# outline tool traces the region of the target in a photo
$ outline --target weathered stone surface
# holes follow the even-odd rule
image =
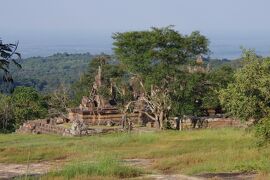
[[[56,124],[61,124],[65,123],[65,119],[62,117],[56,117],[55,120],[56,120]]]
[[[79,120],[75,120],[75,122],[74,120],[71,126],[70,131],[71,134],[76,136],[85,135],[87,134],[88,127],[87,126],[84,122]]]
[[[120,130],[117,128],[101,128],[103,127],[97,128],[88,128],[88,125],[87,125],[83,122],[79,120],[73,121],[71,127],[72,128],[65,128],[65,126],[57,125],[57,123],[51,123],[51,121],[47,119],[42,119],[40,120],[36,120],[28,121],[21,126],[16,132],[19,133],[23,133],[44,134],[54,134],[66,136],[80,136],[93,135],[103,133],[109,133],[114,132]]]
[[[106,123],[106,127],[107,126],[111,127],[115,125],[116,123],[110,120],[109,119]]]
[[[167,126],[169,127],[167,128],[171,128],[175,129],[176,127],[176,120],[169,120]]]

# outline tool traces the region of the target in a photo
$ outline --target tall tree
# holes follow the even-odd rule
[[[120,61],[128,70],[131,73],[137,74],[143,77],[145,81],[147,87],[149,88],[148,84],[158,84],[165,80],[173,79],[172,78],[179,69],[179,65],[184,64],[188,59],[196,57],[197,55],[204,54],[208,53],[208,40],[198,32],[194,32],[189,35],[182,35],[171,26],[163,28],[153,28],[148,31],[137,31],[121,33],[116,33],[113,35],[114,43],[114,51],[116,56]]]
[[[152,28],[148,31],[137,31],[121,33],[116,33],[113,35],[114,43],[114,51],[116,56],[131,75],[135,75],[140,77],[146,93],[145,96],[145,101],[154,116],[154,118],[158,123],[160,128],[164,127],[163,124],[169,115],[171,111],[171,101],[174,94],[183,92],[175,91],[175,88],[183,87],[184,82],[178,80],[184,78],[185,72],[183,66],[189,59],[194,58],[199,55],[208,53],[208,40],[198,32],[194,32],[189,35],[182,35],[170,26],[163,28]]]

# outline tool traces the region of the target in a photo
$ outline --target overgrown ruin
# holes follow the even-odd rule
[[[75,108],[68,109],[68,113],[67,117],[60,117],[28,121],[21,126],[17,131],[21,133],[50,134],[55,134],[67,136],[76,136],[91,135],[103,133],[116,132],[127,130],[127,124],[128,122],[128,131],[135,127],[138,128],[144,127],[149,128],[154,128],[157,126],[154,120],[148,117],[149,112],[145,111],[145,106],[142,100],[145,98],[143,93],[133,92],[136,97],[133,110],[127,114],[121,111],[114,98],[114,87],[111,83],[110,92],[112,98],[106,98],[98,93],[102,85],[102,67],[99,66],[95,80],[88,96],[83,97],[79,106]],[[184,130],[182,129],[201,128],[207,128],[231,126],[240,126],[240,123],[230,118],[226,118],[221,115],[217,116],[213,114],[211,117],[186,117],[180,120],[179,118],[170,118],[169,123],[170,128]],[[202,64],[203,62],[202,57],[197,58],[197,63]]]
[[[115,96],[113,90],[114,87],[112,83],[110,88],[111,98],[106,98],[99,94],[98,92],[102,85],[102,68],[100,65],[92,88],[91,89],[89,97],[84,96],[79,107],[70,109],[68,111],[68,118],[72,121],[78,120],[84,122],[85,124],[94,126],[97,125],[120,126],[123,119],[123,114],[120,110],[114,97]],[[138,111],[134,111],[128,114],[128,118],[132,121],[143,122],[142,115]]]

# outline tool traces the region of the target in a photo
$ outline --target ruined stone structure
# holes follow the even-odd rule
[[[92,108],[86,109],[88,108],[80,108],[82,107],[78,108],[70,109],[69,108],[68,117],[71,121],[79,120],[89,125],[109,125],[107,124],[112,123],[115,125],[120,125],[121,123],[123,114],[115,107],[105,107],[94,110]],[[138,120],[139,116],[139,113],[134,112],[134,113],[129,114],[128,117],[129,118],[135,121]]]
[[[187,68],[188,68],[188,72],[191,73],[201,72],[202,73],[206,73],[210,71],[210,66],[209,64],[205,64],[203,56],[199,55],[196,60],[195,65],[191,66],[190,64]]]
[[[49,119],[39,119],[37,120],[33,120],[25,122],[16,132],[19,133],[25,133],[42,134],[53,134],[62,135],[64,134],[66,130],[65,128],[60,126],[56,126],[55,122],[53,120]]]
[[[19,133],[48,134],[54,134],[68,136],[81,136],[122,131],[131,130],[134,124],[141,125],[151,128],[155,127],[156,123],[152,120],[144,113],[145,105],[142,100],[144,96],[144,94],[134,90],[133,95],[137,101],[135,101],[132,113],[124,114],[117,108],[117,102],[114,101],[113,86],[113,82],[111,85],[111,92],[112,100],[106,99],[97,92],[102,85],[102,69],[100,65],[92,88],[89,97],[83,97],[80,104],[77,108],[69,109],[68,112],[68,118],[63,118],[59,117],[47,119],[28,121],[21,126],[17,131]],[[170,121],[170,127],[176,129],[180,126],[180,130],[186,129],[203,128],[211,128],[233,126],[240,126],[239,122],[232,119],[221,117],[190,117],[185,119],[172,118]],[[200,55],[197,60],[197,69],[193,69],[192,72],[203,70],[205,73],[205,69],[203,65],[203,59]]]
[[[89,97],[83,97],[81,103],[78,108],[69,109],[68,112],[68,118],[72,121],[79,120],[89,125],[107,125],[109,124],[120,125],[123,118],[123,114],[121,112],[117,107],[117,102],[115,102],[113,98],[115,93],[113,91],[114,87],[112,82],[111,87],[111,94],[112,98],[111,100],[107,99],[106,99],[99,94],[98,93],[99,88],[101,88],[102,84],[102,70],[101,66],[99,66],[97,74],[95,78],[95,81],[91,90],[90,93]],[[129,120],[131,120],[135,122],[143,121],[144,122],[142,118],[146,119],[137,109],[133,113],[129,113],[128,116]]]
[[[194,129],[205,128],[214,128],[231,127],[241,127],[246,125],[242,124],[241,123],[239,120],[236,120],[231,118],[223,117],[213,116],[211,117],[186,117],[181,120],[181,125],[180,125],[182,129]]]
[[[88,136],[107,133],[120,132],[125,131],[120,126],[104,127],[105,126],[95,127],[89,126],[82,121],[76,120],[72,122],[60,121],[57,123],[56,119],[41,119],[35,120],[28,121],[21,126],[16,132],[19,133],[43,134],[52,134],[66,136]],[[194,129],[205,128],[212,128],[233,127],[245,127],[249,124],[241,124],[239,120],[235,120],[230,118],[222,117],[186,117],[180,121],[180,125],[179,129],[182,130]],[[170,122],[171,124],[171,128],[176,129],[176,119],[172,118]],[[153,122],[149,122],[145,124],[149,128],[155,127]]]
[[[62,125],[67,125],[66,122],[60,123],[61,124],[56,124],[54,119],[40,119],[38,120],[33,120],[25,122],[16,132],[18,133],[39,134],[52,134],[66,136],[89,136],[99,134],[109,133],[122,131],[122,129],[116,127],[98,128],[92,128],[88,126],[84,123],[80,121],[77,120],[71,123],[67,123],[72,126],[64,126]]]

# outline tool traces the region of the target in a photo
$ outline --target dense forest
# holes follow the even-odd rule
[[[33,87],[37,90],[43,92],[51,92],[57,88],[61,83],[68,86],[76,82],[85,71],[88,64],[94,56],[89,53],[81,54],[58,53],[51,56],[45,57],[33,57],[20,60],[19,62],[23,68],[19,68],[12,64],[10,67],[11,74],[13,75],[14,82],[13,86],[29,86]],[[3,92],[7,92],[7,84],[3,84],[2,80],[0,80],[0,86]]]

